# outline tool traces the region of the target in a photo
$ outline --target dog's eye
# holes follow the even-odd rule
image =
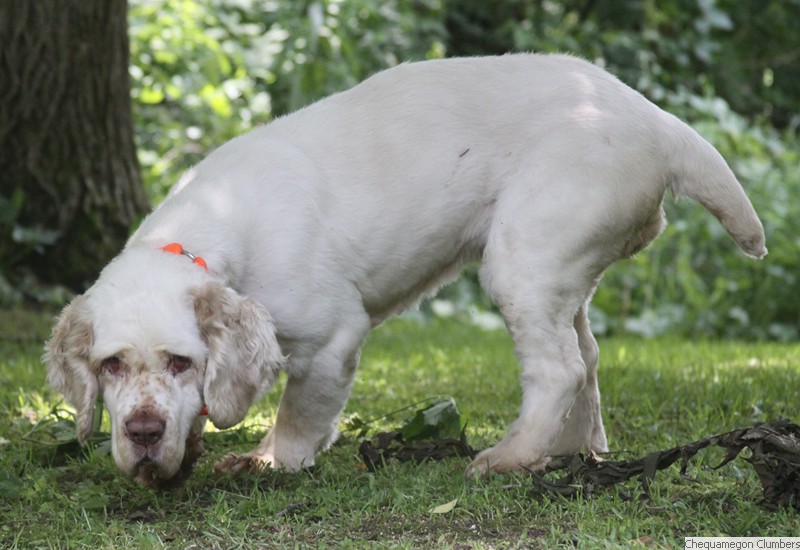
[[[103,372],[112,376],[119,376],[122,372],[123,369],[121,360],[117,356],[112,356],[105,359],[101,362],[101,368]]]
[[[168,369],[172,375],[176,375],[180,374],[192,368],[193,364],[190,358],[174,355],[169,357]]]

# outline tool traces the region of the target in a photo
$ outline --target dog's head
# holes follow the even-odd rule
[[[111,419],[113,456],[120,470],[149,484],[162,484],[188,473],[200,452],[204,417],[200,415],[205,405],[209,419],[219,428],[227,428],[243,420],[249,408],[273,383],[283,361],[271,317],[260,304],[230,289],[185,258],[151,250],[132,250],[124,253],[106,268],[93,287],[70,303],[59,316],[43,357],[48,369],[48,381],[77,409],[77,438],[83,443],[92,433],[94,405],[101,391]]]

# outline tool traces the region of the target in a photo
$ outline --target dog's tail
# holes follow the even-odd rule
[[[671,178],[669,186],[674,196],[687,196],[699,202],[715,216],[744,253],[754,258],[763,258],[767,253],[763,226],[746,194],[730,168],[717,150],[694,130],[676,118],[669,115],[675,125],[670,125],[672,131],[669,141],[671,152]]]

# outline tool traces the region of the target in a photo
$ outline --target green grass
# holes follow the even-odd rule
[[[245,451],[255,445],[272,419],[280,388],[275,388],[252,412],[244,429],[208,433],[206,440],[207,453],[186,485],[168,492],[154,492],[118,475],[112,460],[101,447],[91,454],[72,445],[46,445],[40,438],[59,432],[35,427],[60,404],[59,396],[46,388],[39,358],[50,320],[34,314],[0,312],[0,439],[0,548],[291,548],[295,547],[344,548],[551,548],[555,547],[608,548],[636,546],[682,548],[685,535],[784,536],[800,533],[800,515],[790,510],[772,512],[758,506],[761,489],[750,466],[741,459],[717,471],[707,468],[722,456],[710,450],[701,452],[688,471],[693,480],[682,479],[676,466],[659,473],[646,500],[635,481],[619,489],[602,490],[586,500],[534,495],[528,478],[508,475],[466,480],[461,476],[468,461],[456,459],[435,463],[391,463],[375,474],[363,471],[357,452],[359,439],[345,434],[312,471],[298,474],[273,473],[234,477],[213,475],[212,462],[228,453]],[[600,342],[603,407],[611,448],[625,457],[634,457],[717,433],[780,417],[798,418],[800,346],[671,340],[612,339]],[[447,320],[424,325],[399,319],[370,335],[346,415],[371,420],[437,395],[452,395],[460,408],[472,446],[482,448],[497,440],[516,414],[519,401],[517,369],[509,339],[503,331],[489,332]],[[374,432],[398,427],[414,410],[409,410],[372,422]],[[436,515],[430,509],[458,499],[451,511]]]

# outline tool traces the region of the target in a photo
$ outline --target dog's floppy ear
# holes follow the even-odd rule
[[[57,320],[50,339],[45,345],[43,360],[48,369],[47,380],[52,387],[64,394],[66,401],[77,409],[76,429],[78,440],[82,443],[86,441],[92,433],[94,416],[94,410],[98,392],[98,381],[89,364],[89,358],[93,335],[90,311],[85,296],[79,296],[66,306]]]
[[[261,396],[275,381],[284,360],[276,338],[274,324],[267,310],[257,302],[241,295],[229,288],[215,282],[209,283],[194,293],[194,306],[200,332],[209,349],[204,382],[204,396],[210,418],[217,428],[231,427],[244,419],[252,403]]]

